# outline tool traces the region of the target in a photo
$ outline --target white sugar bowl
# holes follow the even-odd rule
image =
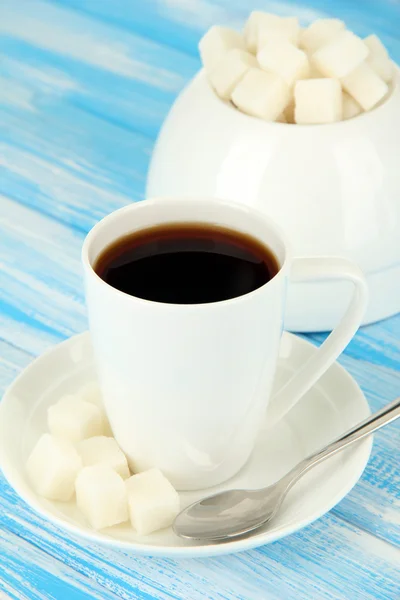
[[[323,125],[295,125],[267,122],[245,115],[231,105],[219,99],[210,87],[203,70],[194,78],[178,98],[165,121],[156,145],[150,168],[147,191],[148,197],[171,196],[211,196],[233,200],[261,209],[282,227],[291,243],[295,255],[340,255],[356,261],[365,272],[369,284],[370,300],[364,323],[376,321],[400,311],[400,96],[399,73],[397,69],[391,94],[384,103],[371,111],[346,121]],[[349,285],[341,282],[293,283],[289,288],[286,328],[295,331],[313,331],[330,330],[338,321],[350,297]]]

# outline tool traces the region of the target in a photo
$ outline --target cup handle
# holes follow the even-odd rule
[[[368,298],[368,290],[366,281],[360,268],[346,259],[338,257],[304,257],[293,259],[290,277],[290,282],[304,282],[320,280],[344,280],[351,281],[354,285],[354,291],[349,305],[340,322],[333,330],[317,351],[304,365],[273,397],[268,412],[268,424],[272,425],[281,419],[317,381],[334,362],[345,348],[353,337],[360,325],[366,309]]]

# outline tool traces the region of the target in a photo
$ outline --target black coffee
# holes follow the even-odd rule
[[[96,273],[111,286],[130,295],[155,302],[181,304],[198,304],[222,301],[249,293],[263,285],[276,275],[279,269],[277,260],[271,250],[250,236],[212,225],[199,223],[200,224],[168,224],[133,233],[118,240],[104,250],[94,266]]]

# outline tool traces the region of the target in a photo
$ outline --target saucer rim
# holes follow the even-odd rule
[[[244,538],[222,542],[206,544],[194,542],[186,546],[165,546],[120,540],[107,536],[103,533],[89,530],[81,527],[47,511],[40,502],[32,489],[28,495],[21,487],[19,483],[20,474],[13,467],[5,446],[0,438],[0,464],[1,470],[7,482],[24,502],[45,520],[79,538],[119,550],[131,552],[139,556],[162,557],[167,558],[210,557],[235,553],[248,550],[274,542],[300,530],[317,520],[328,512],[349,493],[359,480],[363,473],[368,462],[372,448],[373,436],[369,436],[360,442],[356,448],[359,454],[357,467],[345,486],[339,489],[337,493],[326,503],[308,517],[283,526],[270,533],[266,531],[259,532],[255,531]],[[6,390],[0,403],[0,422],[6,404],[12,401],[14,387],[19,383],[21,377],[26,375],[35,368],[36,364],[61,347],[71,345],[86,337],[90,337],[89,330],[75,335],[50,348],[36,358],[23,370]],[[339,369],[341,377],[344,377],[358,395],[358,403],[363,404],[365,415],[370,414],[370,408],[363,392],[353,377],[336,361],[329,369]],[[310,342],[291,333],[284,331],[282,336],[291,338],[296,344],[315,351],[316,347]]]

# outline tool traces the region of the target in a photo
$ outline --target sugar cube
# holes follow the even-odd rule
[[[269,42],[275,41],[279,39],[286,40],[297,46],[299,41],[300,27],[297,17],[283,17],[285,18],[278,17],[278,21],[274,22],[272,20],[268,23],[260,23],[258,31],[257,50],[261,50]]]
[[[199,42],[199,49],[202,62],[206,70],[210,71],[216,66],[218,62],[225,53],[233,48],[246,49],[245,41],[241,34],[227,27],[216,26],[212,26],[205,34]]]
[[[309,59],[309,74],[308,78],[316,78],[321,79],[319,78],[324,78],[324,75],[319,71],[314,63],[313,63],[312,59],[313,58]]]
[[[73,496],[75,480],[82,466],[82,462],[78,453],[74,447],[70,442],[56,437],[48,433],[44,433],[39,439],[32,451],[27,462],[27,470],[29,478],[36,492],[47,499],[54,500],[67,501]]]
[[[84,466],[89,466],[97,464],[109,465],[112,468],[124,479],[129,477],[130,473],[126,457],[118,445],[115,439],[111,437],[101,436],[97,436],[81,441],[78,445],[78,450]]]
[[[107,436],[112,436],[112,431],[105,412],[103,404],[103,400],[100,388],[98,383],[94,381],[88,383],[78,390],[76,396],[81,400],[94,404],[99,407],[101,411],[103,420],[103,433]]]
[[[256,53],[258,47],[259,31],[261,27],[269,31],[273,31],[278,27],[280,19],[278,16],[260,11],[253,11],[247,20],[244,29],[244,37],[246,44],[248,50],[253,53]]]
[[[293,96],[285,108],[283,112],[284,115],[287,123],[292,124],[296,123],[295,122],[294,117],[295,105],[294,101],[294,97]]]
[[[367,46],[371,54],[372,54],[381,58],[388,58],[388,53],[385,47],[377,35],[372,34],[364,38],[364,42]]]
[[[343,107],[343,119],[346,120],[354,117],[358,115],[362,112],[362,108],[350,95],[343,91],[342,97]]]
[[[361,106],[365,111],[369,110],[375,106],[388,92],[388,86],[373,70],[370,65],[366,63],[362,63],[353,71],[341,80],[343,87]]]
[[[292,42],[293,44],[298,45],[299,41],[299,38],[301,30],[298,18],[296,17],[282,17],[280,23],[280,29],[285,32],[286,32],[288,40]]]
[[[316,79],[300,80],[296,82],[294,90],[295,104],[295,122],[299,124],[318,124],[334,122],[342,119],[342,92],[339,80],[326,78],[324,79]]]
[[[234,104],[244,112],[250,115],[259,117],[268,121],[274,121],[281,114],[288,103],[290,98],[290,94],[289,87],[283,79],[277,75],[255,68],[248,71],[235,88],[232,94],[232,100]]]
[[[94,404],[85,401],[81,401],[78,397],[68,397],[63,399],[48,408],[48,426],[51,433],[58,436],[66,439],[74,443],[89,437],[102,434],[104,429],[104,422],[102,410]]]
[[[139,535],[146,535],[163,528],[170,526],[179,512],[180,506],[179,495],[164,475],[157,469],[154,468],[132,476],[126,482],[130,520],[133,527]]]
[[[251,68],[257,66],[257,60],[252,54],[240,49],[232,49],[226,53],[212,70],[208,74],[210,82],[217,93],[222,99],[229,100],[234,88],[247,71]]]
[[[75,483],[77,506],[85,516],[94,529],[101,529],[121,523],[128,519],[128,514],[127,493],[124,481],[118,473],[109,466],[100,464],[84,467],[80,472]]]
[[[387,50],[378,37],[374,33],[363,40],[369,50],[369,54],[367,58],[367,62],[376,73],[386,82],[390,82],[393,76],[393,64],[389,57]]]
[[[292,86],[297,79],[303,79],[308,77],[310,68],[308,59],[306,54],[288,41],[283,39],[267,43],[257,54],[257,59],[261,68],[278,75],[283,78],[288,85]]]
[[[368,56],[369,50],[363,41],[353,33],[349,31],[344,31],[338,35],[329,43],[321,47],[312,55],[312,59],[315,65],[321,72],[324,76],[332,78],[341,78],[346,76],[362,63]]]
[[[99,385],[96,381],[93,381],[88,383],[82,387],[78,390],[77,395],[80,399],[90,403],[96,404],[96,405],[101,407],[103,404],[101,392]]]
[[[310,53],[313,53],[317,50],[331,41],[340,33],[345,30],[345,26],[344,22],[338,19],[333,19],[328,18],[324,19],[317,19],[300,33],[300,46]]]

